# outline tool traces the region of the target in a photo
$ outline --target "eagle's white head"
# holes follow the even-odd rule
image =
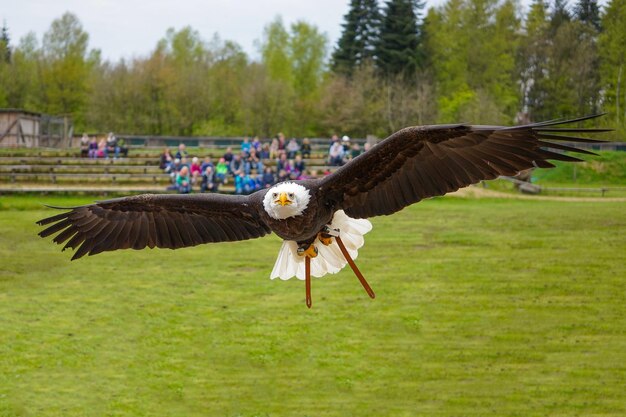
[[[266,211],[272,218],[280,220],[296,216],[301,215],[307,207],[310,200],[310,194],[308,189],[301,185],[291,182],[284,182],[270,188],[264,197],[263,204]]]

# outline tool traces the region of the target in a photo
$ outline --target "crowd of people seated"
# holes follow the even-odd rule
[[[190,158],[185,145],[181,143],[173,156],[167,147],[160,157],[160,168],[171,177],[171,189],[183,193],[190,193],[195,189],[201,192],[218,192],[221,185],[231,183],[235,186],[235,194],[248,194],[287,180],[302,180],[318,174],[308,172],[305,160],[311,157],[312,150],[310,140],[306,137],[300,143],[295,137],[287,142],[283,134],[279,133],[271,142],[262,143],[257,136],[251,140],[247,136],[242,142],[238,151],[234,151],[232,147],[228,147],[223,155],[214,163],[211,157],[207,155],[201,162],[198,157]],[[345,135],[340,141],[336,135],[331,138],[327,162],[329,166],[341,166],[367,149],[367,144],[363,150],[358,143],[350,144],[350,139]]]
[[[108,158],[112,157],[117,160],[120,156],[127,157],[128,155],[128,149],[125,145],[125,142],[123,138],[118,139],[111,131],[106,138],[102,137],[99,142],[96,137],[90,137],[85,132],[82,137],[80,145],[81,149],[81,157],[86,157],[94,159],[101,158]]]

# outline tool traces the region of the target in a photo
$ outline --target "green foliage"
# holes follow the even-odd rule
[[[507,1],[501,4],[492,1],[476,0],[450,0],[441,9],[430,10],[425,22],[426,42],[426,50],[429,55],[433,73],[436,75],[441,121],[448,122],[463,120],[471,120],[476,123],[508,123],[519,106],[518,79],[515,60],[518,42],[519,20],[514,3]],[[472,119],[462,118],[469,113]]]
[[[542,182],[576,184],[579,186],[591,185],[596,186],[608,186],[610,185],[623,187],[626,183],[626,152],[598,152],[598,156],[585,155],[583,162],[573,164],[555,161],[556,168],[548,169],[539,169],[534,171],[533,178],[541,184]]]
[[[600,32],[601,28],[601,21],[600,12],[597,0],[579,0],[575,7],[575,14],[577,19],[584,23],[591,25],[595,29]]]
[[[6,23],[0,33],[0,58],[10,51],[10,59],[0,59],[0,106],[72,116],[78,131],[115,131],[120,133],[166,135],[256,135],[271,137],[282,131],[289,136],[319,136],[339,133],[354,136],[385,136],[407,125],[464,121],[473,123],[506,124],[528,120],[535,121],[607,111],[610,115],[601,123],[618,129],[617,138],[626,135],[626,41],[624,0],[611,0],[603,13],[599,13],[597,0],[580,0],[571,11],[564,0],[554,0],[550,8],[544,0],[534,0],[525,16],[514,0],[449,0],[429,10],[421,20],[422,3],[416,0],[388,0],[381,14],[376,0],[351,0],[340,37],[329,63],[327,36],[314,25],[300,20],[286,28],[280,16],[268,23],[259,44],[260,60],[250,59],[238,44],[215,36],[207,42],[194,28],[169,29],[149,54],[115,62],[102,61],[100,51],[88,49],[88,34],[74,14],[67,13],[54,21],[40,44],[33,32],[12,46]]]
[[[599,37],[600,55],[601,59],[600,70],[603,90],[605,96],[603,106],[609,113],[610,124],[619,128],[622,136],[626,133],[626,24],[626,0],[613,0],[610,1],[602,18],[602,24],[603,30]]]
[[[74,14],[66,12],[62,17],[53,21],[49,30],[43,35],[42,54],[41,81],[43,89],[43,111],[53,114],[72,115],[79,124],[83,121],[84,106],[87,100],[88,90],[87,83],[91,66],[87,59],[89,35],[84,30],[79,20]]]
[[[332,67],[334,72],[344,75],[351,75],[355,68],[360,66],[374,59],[381,23],[381,14],[376,0],[351,0],[348,13],[344,17],[344,23],[342,23],[342,34],[333,53],[332,60]]]
[[[314,133],[317,126],[315,110],[324,71],[328,41],[326,35],[320,33],[316,27],[303,21],[299,21],[291,25],[289,33],[284,27],[281,18],[277,19],[265,28],[264,40],[261,46],[262,62],[265,68],[264,73],[267,78],[260,87],[255,89],[255,94],[271,95],[274,97],[259,97],[258,99],[265,102],[272,107],[269,111],[275,116],[271,128],[268,124],[255,132],[268,136],[276,134],[280,131],[289,132],[297,132],[302,135],[309,135]]]
[[[446,198],[424,201],[392,216],[376,218],[356,261],[378,296],[370,301],[349,269],[313,282],[313,309],[304,307],[304,283],[267,279],[281,241],[275,237],[177,250],[117,251],[69,262],[70,254],[38,236],[35,221],[52,213],[40,203],[69,206],[87,203],[90,199],[2,196],[0,220],[0,416],[270,416],[289,415],[334,416],[452,416],[589,415],[618,416],[626,414],[624,350],[626,221],[623,202],[572,202]]]
[[[388,0],[385,4],[378,42],[376,46],[376,64],[384,76],[391,77],[400,74],[412,76],[420,66],[421,53],[420,49],[420,34],[416,12],[425,5],[415,0]]]
[[[4,22],[2,28],[0,28],[0,62],[3,62],[7,64],[11,62],[11,56],[12,52],[10,44],[10,37],[8,27],[6,26],[6,22]]]

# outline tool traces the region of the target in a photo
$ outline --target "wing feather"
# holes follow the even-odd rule
[[[201,195],[144,195],[101,201],[90,205],[70,208],[65,212],[40,220],[38,224],[47,227],[38,234],[43,238],[56,234],[52,240],[59,244],[66,242],[64,248],[76,249],[72,259],[77,259],[87,254],[94,255],[102,252],[128,248],[137,249],[159,247],[173,249],[213,242],[243,240],[264,236],[272,231],[260,215],[262,195],[240,196],[230,196],[213,194]]]
[[[533,167],[554,167],[548,160],[576,162],[580,159],[560,152],[567,151],[589,154],[594,153],[566,144],[554,143],[561,141],[576,143],[591,143],[603,141],[576,136],[576,134],[592,134],[609,131],[605,129],[560,127],[564,124],[592,119],[601,115],[594,115],[568,120],[557,120],[515,127],[458,125],[439,125],[406,128],[394,134],[320,181],[320,188],[324,190],[325,203],[337,209],[342,209],[351,217],[360,218],[393,213],[424,198],[442,195],[480,181],[493,179],[501,175],[511,176]]]

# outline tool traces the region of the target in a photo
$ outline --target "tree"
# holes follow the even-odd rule
[[[43,63],[42,70],[42,78],[44,93],[43,111],[54,114],[67,114],[72,116],[79,125],[83,120],[83,111],[87,96],[87,82],[90,69],[87,52],[89,35],[85,32],[79,20],[74,14],[67,12],[61,17],[53,21],[50,28],[43,37],[42,54]]]
[[[544,104],[546,100],[546,92],[545,85],[547,81],[547,56],[550,45],[549,36],[548,4],[543,0],[534,0],[526,17],[524,33],[518,55],[518,64],[520,77],[522,97],[522,110],[527,113],[533,119],[545,119]]]
[[[290,54],[290,37],[288,32],[284,27],[281,16],[277,16],[270,24],[265,27],[263,41],[261,48],[262,63],[264,64],[265,68],[264,74],[269,78],[265,84],[266,87],[272,86],[272,89],[262,89],[263,93],[273,95],[272,99],[268,98],[261,99],[264,101],[280,106],[280,111],[272,111],[271,113],[274,118],[269,124],[276,129],[272,134],[274,135],[280,131],[285,131],[289,129],[293,116],[293,106],[289,105],[295,101],[295,94],[293,88],[293,69]]]
[[[469,38],[467,56],[467,78],[469,87],[478,93],[477,98],[481,101],[474,107],[485,110],[481,114],[480,121],[485,123],[510,122],[510,116],[518,111],[520,106],[517,69],[515,60],[519,41],[520,23],[515,4],[512,0],[505,0],[501,2],[494,0],[467,0],[468,7],[466,13],[466,34]],[[493,108],[499,111],[486,111],[489,107],[479,103],[487,101],[493,104]]]
[[[509,122],[519,107],[518,77],[515,58],[519,41],[519,21],[514,3],[506,1],[499,5],[495,0],[450,0],[442,8],[430,10],[425,20],[424,31],[430,70],[436,78],[439,107],[439,116],[441,121],[450,122],[461,119],[468,120],[477,123],[500,123]]]
[[[0,28],[0,61],[7,63],[7,64],[11,62],[11,55],[10,38],[7,25],[6,27],[6,22],[4,22],[2,28]]]
[[[600,68],[602,88],[604,92],[604,108],[608,111],[611,122],[615,127],[621,130],[622,134],[626,132],[626,24],[626,0],[610,0],[602,19],[602,25],[603,31],[600,35],[599,44],[599,50],[601,58],[601,64]]]
[[[162,41],[162,47],[163,61],[161,75],[164,86],[162,109],[165,123],[164,127],[167,131],[180,135],[192,135],[195,124],[210,117],[210,113],[207,104],[213,86],[208,85],[207,74],[210,66],[209,62],[210,58],[205,42],[201,38],[199,32],[188,26],[176,31],[171,28],[167,31],[166,36]],[[198,86],[205,86],[199,89]]]
[[[555,36],[558,29],[563,23],[570,21],[572,16],[568,8],[567,0],[554,0],[551,13],[550,20],[550,26],[551,36]]]
[[[388,133],[385,121],[384,89],[380,79],[377,75],[373,63],[365,63],[355,69],[351,77],[340,75],[328,78],[323,88],[319,103],[320,123],[321,121],[320,131],[327,136],[334,134],[363,137],[369,134],[376,134],[383,137]]]
[[[209,115],[208,125],[201,125],[199,120],[193,134],[238,136],[244,134],[252,134],[245,123],[244,112],[244,98],[249,84],[248,65],[248,57],[237,43],[228,40],[222,41],[216,34],[209,45],[208,51],[211,58],[210,67],[206,73],[204,81],[199,84],[205,86],[204,96],[203,111]],[[203,71],[201,66],[198,70]]]
[[[8,104],[7,90],[10,83],[9,76],[11,52],[9,43],[10,39],[8,33],[8,29],[5,22],[3,26],[0,30],[0,107],[6,107]]]
[[[292,69],[289,47],[290,38],[289,34],[285,28],[281,17],[277,16],[270,24],[265,27],[264,32],[264,39],[261,48],[262,61],[267,68],[268,76],[274,80],[279,80],[288,84],[292,84]]]
[[[280,112],[271,111],[272,117],[280,118],[269,123],[278,129],[273,134],[282,131],[297,130],[303,134],[311,133],[316,120],[314,109],[314,103],[318,98],[318,93],[324,69],[327,46],[327,39],[325,35],[320,33],[315,26],[302,21],[297,22],[291,25],[289,33],[285,28],[279,16],[266,27],[261,50],[262,60],[265,70],[256,72],[265,74],[270,79],[262,83],[263,88],[256,89],[257,94],[274,94],[273,98],[259,99],[271,105],[276,105],[274,98],[282,105]],[[269,90],[270,85],[274,91]]]
[[[307,97],[316,92],[321,81],[325,65],[325,60],[327,48],[327,39],[326,35],[320,33],[316,27],[303,21],[298,21],[291,26],[291,35],[289,41],[289,47],[291,59],[294,89],[298,97]]]
[[[597,0],[579,0],[574,9],[574,13],[577,19],[584,23],[591,25],[595,30],[599,32],[601,28],[600,14],[598,5]]]
[[[398,74],[413,75],[417,68],[421,67],[420,34],[416,12],[423,8],[425,4],[414,0],[388,0],[385,5],[378,44],[376,50],[376,63],[381,73],[387,76],[393,76]]]
[[[364,63],[375,59],[376,46],[378,41],[381,22],[381,15],[376,0],[351,0],[349,11],[344,17],[344,23],[342,23],[342,34],[333,53],[331,66],[334,72],[342,74],[351,75],[356,67],[363,65]]]

